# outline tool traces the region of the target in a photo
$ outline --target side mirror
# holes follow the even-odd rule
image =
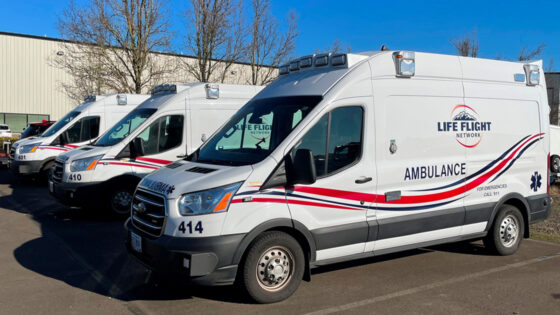
[[[134,157],[142,156],[145,154],[144,147],[144,143],[142,138],[137,137],[130,143],[131,147],[130,153],[131,151],[131,156]]]
[[[64,145],[68,144],[68,136],[66,132],[64,132],[60,134],[59,139],[59,144],[60,146],[64,146]]]
[[[288,172],[287,173],[287,177],[289,185],[300,184],[311,184],[315,183],[316,179],[316,170],[314,161],[312,151],[308,149],[298,149],[296,152]]]

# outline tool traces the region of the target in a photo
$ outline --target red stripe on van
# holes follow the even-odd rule
[[[339,190],[324,188],[304,186],[296,186],[292,188],[294,191],[330,197],[358,201],[397,204],[405,204],[424,203],[438,201],[454,197],[467,192],[475,188],[483,183],[498,172],[505,167],[522,148],[534,139],[545,134],[541,133],[528,138],[523,144],[519,146],[505,159],[492,169],[478,177],[472,181],[464,185],[448,191],[433,194],[414,196],[402,196],[400,200],[390,201],[386,201],[384,195],[379,195]]]
[[[171,161],[159,159],[149,158],[141,157],[137,157],[136,160],[141,161],[143,161],[155,163],[162,164],[166,165],[171,163]]]
[[[333,204],[314,202],[300,200],[294,199],[289,199],[287,200],[283,198],[254,198],[249,202],[272,203],[284,203],[301,205],[314,206],[328,208],[332,208],[348,210],[364,210],[364,209],[342,206]],[[230,203],[242,203],[244,199],[235,199]]]

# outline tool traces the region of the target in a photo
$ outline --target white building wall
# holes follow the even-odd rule
[[[70,83],[71,77],[65,70],[57,68],[52,65],[53,58],[64,58],[56,55],[58,51],[64,51],[64,42],[56,39],[0,32],[0,123],[3,123],[2,113],[34,114],[49,115],[51,120],[56,120],[60,118],[78,104],[64,93],[60,83]],[[247,64],[237,64],[232,66],[224,83],[249,84],[250,68]],[[194,77],[183,69],[169,76],[165,83],[186,83],[194,81]],[[194,57],[156,54],[162,62],[177,61],[195,62]],[[19,122],[17,128],[12,128],[14,132],[21,132],[21,126]],[[36,116],[28,118],[29,122],[37,121]]]

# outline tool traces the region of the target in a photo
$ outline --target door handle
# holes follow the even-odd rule
[[[186,157],[188,155],[179,155],[176,157],[182,159]]]
[[[362,176],[355,180],[356,185],[357,184],[361,184],[366,183],[370,181],[372,181],[372,177],[368,177]]]

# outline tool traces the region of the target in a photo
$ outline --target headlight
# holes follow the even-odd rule
[[[203,191],[190,193],[184,195],[180,198],[178,203],[179,213],[182,215],[193,215],[204,214],[227,211],[231,200],[241,185],[241,182],[217,188]]]
[[[70,170],[73,172],[92,170],[96,168],[95,167],[97,163],[103,156],[104,155],[97,155],[99,156],[95,156],[83,159],[76,160],[72,162],[71,161]]]
[[[19,154],[22,154],[31,153],[35,152],[40,143],[33,143],[35,144],[23,145],[19,150]]]

